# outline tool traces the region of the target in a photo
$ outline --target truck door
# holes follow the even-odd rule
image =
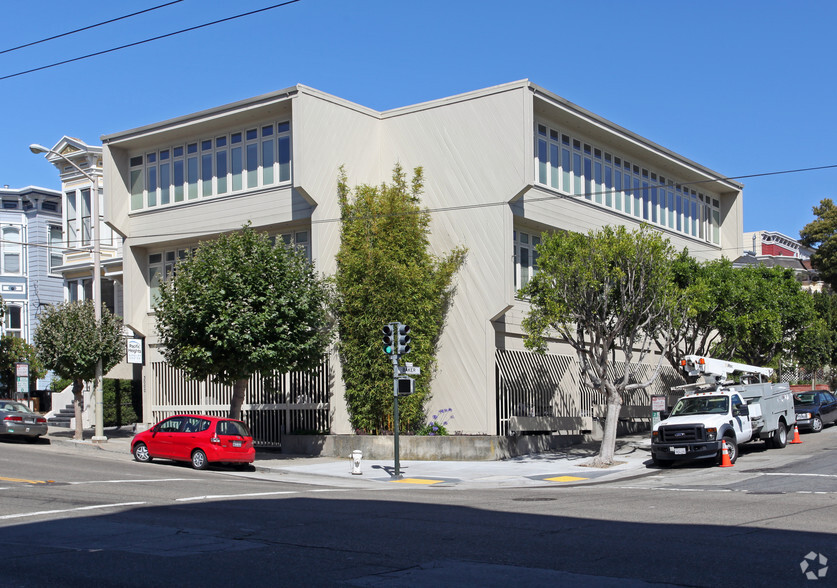
[[[749,416],[738,414],[737,405],[745,404],[737,393],[731,396],[731,402],[730,413],[732,417],[731,423],[735,430],[737,442],[740,444],[749,441],[752,437],[752,426]]]

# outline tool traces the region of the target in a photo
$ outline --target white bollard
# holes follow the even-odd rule
[[[360,450],[354,450],[350,457],[352,461],[352,469],[351,473],[354,475],[361,475],[362,473],[361,469],[362,453]]]

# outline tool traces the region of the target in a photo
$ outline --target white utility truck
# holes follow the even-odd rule
[[[681,360],[681,367],[688,376],[703,376],[703,382],[676,387],[672,391],[684,393],[669,413],[663,413],[665,419],[654,425],[652,435],[652,458],[655,465],[668,466],[679,460],[717,459],[720,463],[724,443],[728,449],[730,462],[734,463],[738,456],[738,445],[761,438],[774,448],[784,448],[787,443],[789,433],[796,421],[793,399],[788,384],[775,384],[765,381],[774,370],[692,355]],[[727,380],[728,374],[739,372],[740,384]]]

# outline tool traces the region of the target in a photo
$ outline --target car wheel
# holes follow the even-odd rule
[[[787,430],[785,426],[784,422],[780,421],[770,440],[772,448],[780,449],[786,447],[787,443]]]
[[[737,444],[735,440],[729,437],[724,437],[723,441],[726,446],[730,461],[731,464],[734,464],[738,457],[738,453]],[[718,464],[722,463],[723,456],[722,455],[722,450],[719,452],[717,460]]]
[[[818,416],[814,416],[811,421],[811,428],[812,432],[817,433],[823,430],[823,420]]]
[[[143,443],[137,443],[133,449],[133,454],[136,461],[143,463],[147,463],[153,461],[149,453],[147,446]]]
[[[192,467],[197,470],[202,470],[206,469],[208,465],[208,461],[206,455],[202,449],[196,449],[192,454],[191,459]]]

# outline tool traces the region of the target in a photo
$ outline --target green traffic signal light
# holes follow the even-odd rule
[[[385,354],[390,355],[394,354],[393,343],[393,330],[391,325],[385,325],[382,329],[382,334],[383,350]]]

